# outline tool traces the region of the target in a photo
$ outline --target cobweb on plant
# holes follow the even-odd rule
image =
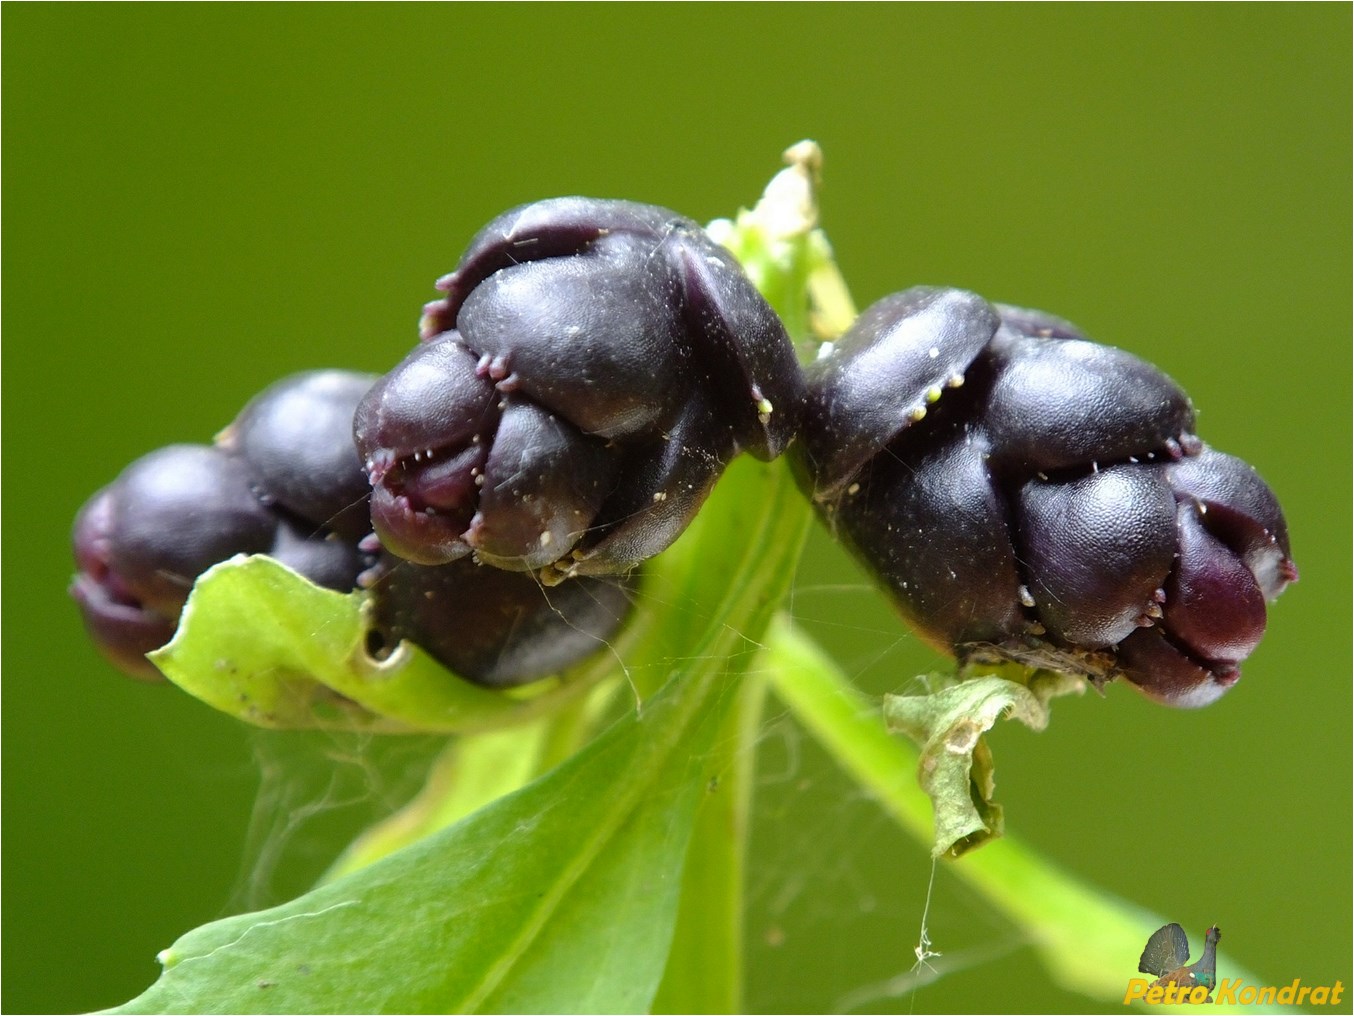
[[[278,731],[254,729],[249,736],[258,785],[242,847],[242,858],[235,885],[221,914],[257,910],[283,902],[307,891],[328,871],[342,850],[372,825],[392,815],[414,798],[423,786],[435,759],[448,743],[448,736],[436,734],[379,735],[359,730]],[[632,694],[616,707],[638,709],[642,705],[629,667],[612,640],[598,638],[598,653],[610,653]],[[540,585],[541,596],[550,602],[551,588]]]
[[[361,732],[323,731],[294,732],[251,731],[251,749],[259,782],[243,842],[241,864],[225,913],[263,909],[292,898],[311,888],[333,861],[338,850],[366,826],[396,809],[418,790],[429,764],[445,740],[434,736],[381,737]]]

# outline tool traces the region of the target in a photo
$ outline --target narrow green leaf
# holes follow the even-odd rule
[[[1024,932],[1052,977],[1065,987],[1116,1008],[1122,1006],[1129,979],[1137,975],[1137,961],[1149,936],[1166,921],[1149,911],[1086,884],[1063,871],[1011,835],[946,864],[946,870],[967,883]],[[861,786],[867,789],[904,830],[921,844],[931,844],[930,800],[914,780],[919,754],[908,744],[887,732],[879,709],[856,690],[826,654],[783,616],[772,625],[760,667],[765,667],[772,688],[802,724]],[[1218,966],[1247,984],[1273,984],[1243,969],[1233,958],[1219,954]],[[1255,1011],[1287,1011],[1256,1006]],[[1172,1011],[1155,1005],[1152,1011]]]
[[[576,752],[596,726],[601,709],[618,688],[615,680],[596,685],[589,696],[568,702],[554,712],[517,726],[453,738],[432,764],[420,792],[402,808],[365,830],[342,854],[323,878],[327,881],[351,873],[457,821],[504,795],[515,791]]]
[[[406,806],[363,832],[342,854],[322,879],[328,881],[347,875],[453,823],[493,801],[524,786],[535,773],[535,762],[544,732],[541,722],[534,724],[481,734],[473,738],[456,738],[450,741],[431,766],[422,789]]]

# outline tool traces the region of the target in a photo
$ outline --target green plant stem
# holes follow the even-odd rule
[[[1108,1004],[1121,1005],[1137,958],[1151,933],[1167,922],[1162,917],[1079,881],[1009,834],[944,866],[1023,931],[1054,979],[1067,988]],[[774,692],[792,711],[797,719],[906,832],[929,850],[932,837],[930,801],[916,780],[918,756],[912,745],[887,733],[879,708],[854,688],[828,656],[782,614],[770,627],[762,662]],[[1248,984],[1271,984],[1242,969],[1232,958],[1219,955],[1218,968]]]
[[[706,784],[685,866],[677,924],[664,978],[651,1010],[655,1013],[733,1013],[743,1011],[744,883],[757,739],[767,688],[764,678],[755,672],[744,675],[706,762]]]

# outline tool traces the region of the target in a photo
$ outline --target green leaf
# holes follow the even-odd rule
[[[681,877],[697,809],[707,786],[711,744],[776,607],[786,592],[808,524],[808,510],[783,466],[740,461],[729,470],[695,524],[653,567],[643,586],[644,609],[651,617],[625,665],[634,688],[665,684],[580,753],[535,782],[425,839],[273,910],[226,919],[190,932],[162,954],[164,972],[149,990],[117,1011],[557,1011],[637,1011],[649,1008],[666,966],[681,893]]]
[[[675,681],[669,693],[652,700],[641,718],[633,715],[552,775],[475,813],[462,823],[274,910],[218,921],[190,933],[161,955],[165,973],[150,990],[118,1011],[279,1011],[633,1011],[645,1008],[661,973],[677,905],[680,869],[700,789],[687,770],[709,743],[721,700],[706,689],[692,693]]]
[[[431,765],[422,790],[403,808],[364,831],[333,864],[323,879],[329,881],[357,870],[462,819],[491,802],[522,787],[535,775],[535,763],[544,731],[541,722],[527,726],[487,732],[474,738],[453,738]]]
[[[596,685],[589,697],[576,699],[555,711],[518,726],[453,738],[432,764],[420,792],[402,808],[365,830],[341,855],[324,877],[325,881],[351,873],[457,821],[497,799],[516,790],[576,752],[599,717],[600,711],[618,688],[615,680]]]
[[[490,728],[519,722],[586,688],[589,679],[606,667],[585,666],[564,685],[553,681],[539,682],[523,695],[490,690],[456,677],[411,643],[403,642],[389,658],[377,661],[366,654],[365,592],[343,594],[321,588],[269,557],[235,557],[208,570],[196,582],[173,640],[149,656],[171,681],[211,706],[255,725],[274,728],[452,732]]]
[[[1084,682],[1079,678],[1037,670],[1027,684],[994,675],[957,680],[933,674],[926,681],[935,690],[923,695],[886,695],[882,712],[891,731],[904,733],[922,749],[917,771],[920,784],[933,802],[935,813],[934,856],[957,856],[1003,834],[1003,810],[994,800],[995,773],[992,755],[983,735],[1005,714],[1037,731],[1047,727],[1049,701],[1053,696],[1084,691]]]

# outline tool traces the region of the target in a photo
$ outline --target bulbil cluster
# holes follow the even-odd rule
[[[239,554],[268,554],[320,586],[344,592],[367,586],[373,603],[368,646],[373,655],[386,656],[403,638],[413,641],[462,677],[494,687],[520,684],[565,667],[590,654],[619,627],[629,608],[627,589],[621,581],[589,579],[546,599],[530,576],[497,572],[467,561],[442,568],[419,568],[382,553],[370,542],[369,486],[351,435],[354,410],[376,379],[373,375],[325,369],[284,378],[253,399],[212,445],[173,445],[139,458],[86,504],[77,517],[73,539],[78,573],[71,587],[93,640],[110,660],[129,674],[155,681],[161,674],[144,656],[171,640],[194,580],[213,565]]]
[[[1178,706],[1206,705],[1234,683],[1265,627],[1266,603],[1296,577],[1282,512],[1269,489],[1246,463],[1206,447],[1194,433],[1194,409],[1181,389],[1158,369],[1122,351],[1088,341],[1073,325],[1043,313],[995,305],[962,290],[918,287],[878,301],[811,368],[799,471],[826,521],[886,587],[907,619],[934,645],[964,657],[996,654],[1105,680],[1121,674],[1152,698]]]
[[[667,547],[688,524],[729,461],[742,450],[767,460],[779,454],[796,433],[801,377],[784,327],[726,250],[711,241],[698,225],[665,209],[628,202],[565,198],[523,206],[494,219],[473,241],[454,272],[437,282],[446,295],[424,310],[421,345],[374,387],[357,411],[355,435],[373,485],[372,520],[384,546],[410,560],[431,565],[471,555],[502,569],[539,571],[549,583],[570,575],[623,573]]]
[[[319,585],[347,592],[373,560],[357,548],[366,529],[366,483],[350,435],[352,411],[376,377],[345,371],[318,371],[285,378],[258,395],[212,445],[177,444],[154,451],[135,461],[84,505],[77,517],[72,540],[79,571],[71,587],[93,640],[110,660],[129,674],[153,680],[162,676],[144,655],[170,641],[195,579],[213,565],[239,554],[269,554]]]
[[[1229,688],[1265,630],[1266,606],[1295,576],[1284,519],[1273,493],[1247,464],[1202,444],[1188,397],[1158,369],[1122,351],[1091,342],[1069,323],[1042,313],[992,304],[964,290],[918,287],[880,300],[802,373],[783,325],[731,256],[693,222],[661,207],[567,197],[523,206],[494,219],[475,238],[423,314],[420,344],[384,378],[328,370],[284,380],[256,398],[212,446],[173,446],[140,459],[86,505],[75,524],[76,596],[95,641],[125,670],[154,674],[143,654],[169,640],[195,577],[235,553],[269,553],[322,586],[371,589],[373,654],[412,639],[463,676],[492,686],[520,683],[569,665],[597,648],[624,620],[634,568],[675,541],[735,454],[773,459],[797,439],[796,470],[829,526],[873,572],[924,638],[962,658],[1000,656],[1105,680],[1122,675],[1152,698],[1175,705],[1202,706]]]

